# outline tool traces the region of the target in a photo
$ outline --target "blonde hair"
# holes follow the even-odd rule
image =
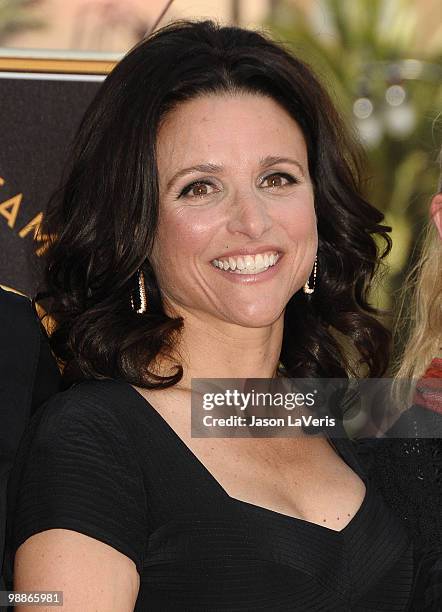
[[[430,220],[426,230],[419,259],[409,274],[402,295],[402,303],[399,313],[395,336],[399,332],[408,332],[408,338],[403,351],[403,356],[396,365],[395,381],[406,379],[417,380],[422,376],[432,360],[439,352],[442,340],[442,240],[433,222]],[[403,316],[404,308],[406,301],[410,304],[408,317]],[[410,389],[411,395],[414,389]]]

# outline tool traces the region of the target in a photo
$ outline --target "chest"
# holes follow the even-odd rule
[[[324,526],[339,531],[349,523],[362,504],[366,493],[364,482],[336,452],[324,437],[306,435],[290,438],[192,438],[191,433],[191,419],[190,402],[174,401],[174,396],[142,390],[151,405],[170,428],[171,436],[178,436],[185,445],[185,450],[207,475],[223,489],[229,497],[263,508]]]

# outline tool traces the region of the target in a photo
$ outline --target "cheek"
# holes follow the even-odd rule
[[[284,227],[289,239],[298,242],[309,242],[313,239],[316,240],[317,236],[317,221],[313,201],[307,201],[303,202],[299,202],[293,207],[288,207],[280,211],[279,219],[279,223]]]
[[[317,238],[317,228],[315,215],[308,217],[302,217],[293,219],[286,224],[287,232],[290,239],[297,242],[303,242],[308,243]]]
[[[156,262],[168,263],[177,267],[177,261],[185,259],[190,259],[204,252],[209,245],[217,230],[214,223],[213,215],[205,215],[197,210],[185,209],[172,214],[163,216],[160,220],[152,259]]]

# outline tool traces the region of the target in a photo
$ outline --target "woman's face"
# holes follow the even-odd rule
[[[313,192],[308,170],[306,145],[300,128],[287,112],[270,98],[248,94],[234,95],[210,95],[181,104],[167,116],[159,131],[157,145],[157,158],[160,186],[160,213],[158,230],[152,255],[152,263],[164,298],[180,315],[190,312],[205,318],[212,317],[245,327],[261,327],[270,325],[280,317],[292,295],[302,287],[311,273],[317,248],[317,234]]]

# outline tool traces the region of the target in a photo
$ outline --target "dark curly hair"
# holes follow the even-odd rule
[[[184,320],[167,316],[149,256],[156,234],[159,206],[158,174],[155,150],[158,129],[166,114],[182,102],[211,93],[258,93],[276,100],[300,126],[307,144],[309,169],[314,189],[319,238],[318,257],[319,281],[313,296],[298,291],[286,306],[284,332],[280,361],[289,377],[347,377],[364,365],[369,376],[381,376],[387,367],[390,334],[374,316],[378,313],[368,302],[368,291],[380,261],[390,250],[389,228],[381,224],[384,216],[361,196],[361,150],[349,136],[327,93],[307,65],[265,34],[236,27],[222,27],[212,21],[179,21],[166,25],[135,46],[108,75],[82,121],[72,149],[70,171],[62,187],[52,199],[41,231],[50,236],[43,292],[36,296],[56,324],[50,338],[53,352],[63,365],[66,382],[86,378],[117,378],[148,388],[173,386],[181,379],[183,370],[179,364],[174,375],[163,377],[154,369],[158,355],[173,355]],[[138,267],[144,272],[149,303],[149,310],[140,316],[131,309],[131,296],[135,295]]]

